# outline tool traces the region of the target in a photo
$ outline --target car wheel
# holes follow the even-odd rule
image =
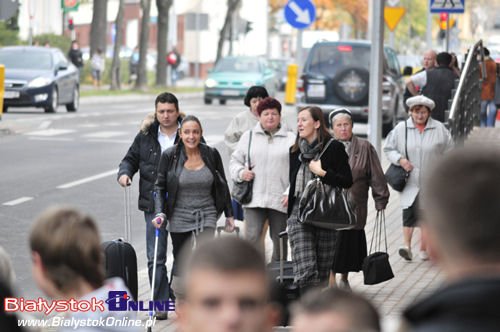
[[[351,67],[345,69],[335,76],[333,80],[333,89],[337,96],[346,103],[355,104],[368,104],[369,73],[368,70],[358,67]]]
[[[394,126],[393,120],[391,118],[391,120],[387,122],[382,124],[382,137],[385,138],[393,128]]]
[[[219,99],[219,104],[221,105],[225,105],[226,104],[226,100],[224,99]]]
[[[57,89],[55,86],[53,89],[51,103],[45,108],[45,112],[48,113],[52,113],[56,112],[58,105],[58,94]]]
[[[8,111],[8,107],[7,106],[3,106],[3,113],[7,113]]]
[[[212,99],[206,98],[204,98],[204,103],[208,105],[208,104],[212,104]]]
[[[78,86],[75,86],[73,95],[73,99],[72,102],[66,105],[66,108],[68,112],[75,112],[78,110],[79,104],[79,91]]]

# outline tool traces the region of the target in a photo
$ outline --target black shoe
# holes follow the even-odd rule
[[[157,320],[167,320],[168,318],[168,311],[156,311],[154,317],[156,317]]]

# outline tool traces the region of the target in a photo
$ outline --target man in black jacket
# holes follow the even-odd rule
[[[149,278],[151,285],[154,260],[155,228],[151,221],[154,217],[154,184],[156,180],[158,166],[162,152],[177,143],[179,138],[178,131],[181,119],[177,98],[172,93],[164,92],[157,96],[155,103],[155,112],[148,114],[141,125],[141,129],[119,166],[118,179],[119,184],[124,187],[130,185],[134,174],[138,171],[140,172],[139,193],[139,209],[144,212],[146,224],[146,238]],[[154,300],[163,301],[168,301],[170,291],[166,267],[167,238],[168,234],[165,223],[160,229],[157,258],[157,266],[155,280]],[[167,312],[157,313],[157,319],[166,319]]]
[[[438,290],[428,297],[411,306],[403,313],[409,327],[408,331],[452,331],[456,332],[469,331],[498,331],[500,326],[500,316],[498,312],[500,305],[500,206],[498,202],[500,198],[500,153],[498,149],[485,149],[475,146],[456,150],[448,155],[432,172],[421,195],[425,209],[422,231],[426,240],[431,258],[437,262],[443,270],[446,281],[445,286]]]
[[[82,52],[80,49],[78,41],[74,40],[73,40],[71,44],[71,48],[68,54],[68,56],[71,62],[78,68],[79,72],[80,75],[83,67],[83,63]]]

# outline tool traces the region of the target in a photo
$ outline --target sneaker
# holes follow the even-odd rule
[[[341,289],[348,291],[351,291],[351,288],[349,283],[348,280],[346,280],[341,279],[337,282],[337,286],[340,290]]]
[[[405,246],[399,248],[399,255],[403,258],[408,261],[410,261],[412,260],[412,256],[411,249]]]
[[[426,251],[422,251],[422,249],[419,253],[419,256],[422,261],[426,261],[430,258],[429,257]]]

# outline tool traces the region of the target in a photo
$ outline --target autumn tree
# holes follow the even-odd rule
[[[123,20],[124,14],[125,0],[119,0],[119,6],[115,23],[116,30],[114,47],[113,56],[110,74],[111,78],[110,90],[120,90],[121,86],[121,81],[120,83],[121,75],[121,66],[119,54],[122,43],[122,30]]]

